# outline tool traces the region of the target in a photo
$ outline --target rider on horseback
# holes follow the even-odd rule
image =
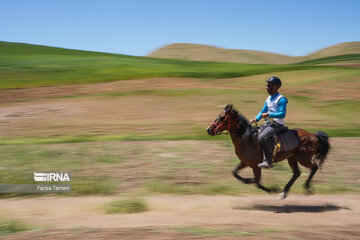
[[[277,77],[272,77],[266,80],[267,84],[266,89],[270,96],[266,100],[264,106],[255,118],[250,120],[250,123],[257,122],[262,118],[266,119],[266,123],[261,126],[261,132],[259,136],[259,141],[261,146],[263,150],[264,159],[262,163],[258,164],[259,167],[269,168],[273,168],[272,159],[272,155],[274,147],[274,144],[272,140],[272,137],[281,131],[284,127],[284,120],[286,113],[286,108],[288,101],[285,97],[279,94],[278,90],[281,86],[281,80]]]

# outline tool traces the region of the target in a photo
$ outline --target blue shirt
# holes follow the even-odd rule
[[[283,97],[279,100],[278,105],[278,112],[269,114],[269,118],[285,118],[286,114],[286,109],[288,101],[285,97]],[[259,122],[262,117],[261,115],[262,113],[266,113],[268,112],[268,108],[266,102],[266,100],[264,106],[262,109],[258,114],[256,117],[257,122],[258,120]],[[278,92],[276,93],[270,97],[270,100],[272,100],[280,94]]]

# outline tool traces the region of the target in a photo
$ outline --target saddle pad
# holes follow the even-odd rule
[[[278,135],[278,138],[280,142],[281,148],[280,147],[280,152],[285,152],[290,151],[296,148],[299,144],[299,140],[297,134],[298,133],[294,130],[290,130],[283,132]]]

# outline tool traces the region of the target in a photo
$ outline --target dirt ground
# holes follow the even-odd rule
[[[254,76],[239,78],[220,79],[216,81],[212,81],[208,82],[197,79],[185,78],[159,78],[143,79],[125,80],[91,84],[51,86],[43,87],[22,88],[14,89],[4,89],[0,90],[0,104],[26,101],[56,98],[74,96],[84,96],[108,93],[122,93],[131,91],[148,90],[190,89],[198,88],[211,89],[211,88],[222,89],[251,90],[263,90],[256,84],[252,85],[245,82],[253,81],[257,84],[256,79],[266,79],[267,75]],[[321,82],[316,84],[312,84],[305,87],[303,86],[300,90],[295,87],[288,87],[282,90],[286,94],[290,94],[302,96],[309,94],[304,89],[317,91],[317,98],[325,100],[348,99],[350,95],[354,99],[360,99],[355,93],[359,88],[358,82],[335,82],[330,85],[326,82]],[[331,94],[326,93],[328,90],[332,90]]]
[[[199,104],[191,108],[192,100],[163,99],[164,97],[143,95],[116,97],[91,96],[95,94],[119,93],[143,90],[185,89],[214,87],[214,85],[191,79],[141,79],[139,80],[127,80],[105,83],[77,85],[69,85],[50,87],[38,87],[27,89],[12,89],[0,90],[0,135],[10,137],[26,136],[24,137],[75,134],[122,134],[136,131],[143,134],[154,132],[160,133],[164,130],[173,129],[175,124],[179,131],[187,132],[191,131],[191,127],[184,127],[184,121],[193,121],[207,123],[215,116],[211,110],[198,112]],[[71,98],[65,96],[88,96],[77,98]],[[191,119],[186,118],[191,115]]]
[[[43,239],[48,238],[57,239],[157,239],[291,239],[360,239],[360,195],[314,195],[310,196],[298,195],[290,195],[286,200],[279,200],[277,195],[261,195],[247,196],[213,196],[191,195],[178,196],[162,195],[145,197],[151,209],[147,212],[132,214],[106,214],[103,207],[107,202],[120,198],[115,196],[107,197],[48,197],[21,199],[0,199],[0,214],[8,218],[20,220],[33,225],[52,230],[40,230],[21,233],[5,237],[5,239]],[[202,233],[200,229],[214,229],[218,232]]]
[[[247,117],[256,114],[258,110],[254,110],[255,104],[259,109],[263,102],[263,97],[250,92],[254,90],[262,90],[257,85],[241,85],[242,78],[216,82],[207,82],[196,79],[149,79],[127,80],[96,84],[70,85],[50,87],[38,87],[27,89],[14,89],[0,90],[0,136],[5,137],[38,137],[59,135],[104,134],[113,134],[117,135],[135,133],[145,134],[152,133],[160,134],[174,132],[185,134],[194,132],[194,128],[206,128],[220,110],[219,103],[226,104],[231,100],[222,94],[211,95],[175,97],[165,97],[157,94],[127,95],[116,97],[103,96],[100,94],[125,93],[142,90],[160,90],[199,89],[212,90],[231,89],[237,91],[250,90],[242,92],[243,97],[238,97],[236,104]],[[352,83],[342,84],[338,83],[327,86],[322,83],[311,85],[317,91],[316,98],[323,101],[345,99],[352,98],[357,99],[358,83]],[[298,108],[289,113],[288,122],[300,122],[304,125],[311,121],[307,116],[318,116],[315,110]],[[314,97],[312,94],[293,88],[286,88],[283,94]],[[327,118],[326,122],[321,119],[310,123],[321,126],[331,123],[333,118]],[[246,103],[247,99],[246,94],[250,94],[251,101],[259,101],[259,105],[254,103]]]

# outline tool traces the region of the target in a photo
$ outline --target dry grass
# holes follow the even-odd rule
[[[313,59],[326,57],[331,56],[342,55],[360,53],[360,42],[344,42],[346,43],[341,43],[330,46],[320,50],[314,52],[306,56],[304,60],[309,60]]]
[[[149,54],[150,57],[160,58],[177,59],[204,61],[236,62],[245,63],[254,63],[258,64],[262,63],[269,64],[288,64],[326,57],[340,55],[360,53],[360,42],[346,42],[344,43],[336,44],[314,52],[308,55],[304,56],[295,57],[260,51],[233,49],[227,49],[205,45],[180,43],[167,45]]]
[[[126,141],[33,145],[5,145],[0,147],[1,168],[0,179],[1,183],[32,183],[34,170],[51,171],[68,171],[72,173],[72,192],[79,195],[90,194],[136,193],[143,194],[163,193],[176,194],[225,194],[229,195],[247,193],[262,193],[255,186],[242,184],[235,179],[230,172],[239,162],[231,142],[229,138],[225,141]],[[359,143],[359,138],[333,138],[331,142],[333,148],[322,172],[317,173],[314,179],[315,190],[319,193],[332,193],[359,192],[358,176],[359,166],[358,159],[359,151],[356,147]],[[263,180],[266,185],[283,187],[291,175],[291,170],[286,161],[277,164],[272,171],[263,171]],[[308,175],[309,169],[302,169],[304,174],[299,178],[293,188],[293,192],[302,193],[302,186]],[[240,174],[246,177],[253,177],[252,169],[244,169]]]
[[[298,61],[300,61],[300,58],[293,57],[284,55],[267,52],[250,50],[228,49],[204,45],[196,44],[192,44],[179,43],[175,44],[171,44],[163,47],[155,51],[147,56],[158,58],[179,59],[198,61],[206,61],[229,62],[249,63],[253,63],[260,64],[258,63],[271,64],[286,64]]]
[[[203,134],[206,128],[227,103],[233,103],[236,108],[248,118],[255,116],[263,105],[267,94],[264,88],[264,81],[269,75],[265,74],[249,77],[211,80],[189,79],[164,79],[128,80],[108,83],[23,89],[4,90],[0,91],[1,108],[0,119],[1,124],[0,135],[4,138],[79,135],[110,135],[138,134],[145,135],[174,135]],[[284,80],[284,86],[281,91],[289,100],[288,111],[286,120],[290,127],[300,127],[314,130],[319,129],[356,129],[359,124],[359,111],[354,111],[358,106],[360,85],[357,80],[360,70],[352,69],[344,70],[313,70],[286,72],[277,74]]]

